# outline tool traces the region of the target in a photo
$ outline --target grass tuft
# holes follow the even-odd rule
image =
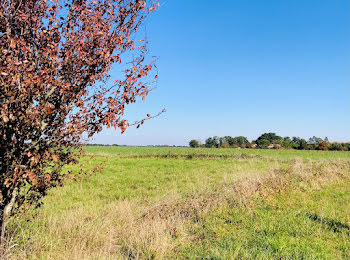
[[[197,258],[220,259],[350,259],[349,227],[350,223],[350,160],[349,153],[317,152],[300,151],[213,149],[114,148],[88,147],[87,152],[96,156],[93,160],[87,155],[82,162],[90,167],[104,166],[103,175],[84,177],[78,182],[68,182],[63,188],[52,190],[40,209],[28,211],[25,215],[12,219],[9,225],[9,235],[12,239],[7,250],[9,258],[18,259],[189,259]]]

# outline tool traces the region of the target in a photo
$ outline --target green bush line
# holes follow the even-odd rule
[[[201,144],[200,141],[194,139],[189,142],[189,146],[193,148],[203,147],[210,148],[248,148],[271,149],[285,149],[308,150],[322,150],[345,151],[350,151],[350,143],[340,142],[336,142],[330,143],[327,137],[323,139],[315,136],[312,137],[307,140],[299,137],[283,137],[279,136],[274,133],[264,133],[255,140],[249,142],[247,138],[243,136],[234,137],[228,136],[220,137],[216,136],[207,138],[204,144]]]

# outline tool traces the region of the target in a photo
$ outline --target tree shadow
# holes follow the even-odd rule
[[[350,226],[339,221],[329,218],[325,217],[321,217],[318,215],[314,213],[308,213],[308,212],[303,215],[313,221],[321,224],[327,226],[328,229],[335,233],[341,233],[344,231],[346,231],[350,236]]]

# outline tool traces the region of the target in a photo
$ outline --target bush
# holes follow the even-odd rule
[[[220,148],[230,148],[230,146],[228,142],[225,142],[221,144]]]
[[[189,142],[189,146],[193,148],[197,148],[201,145],[200,144],[198,140],[192,140]]]
[[[257,143],[256,141],[258,148],[264,149],[267,149],[270,144],[270,141],[269,141],[265,139],[259,139],[261,140],[257,140]]]
[[[323,141],[318,145],[317,149],[320,150],[328,150],[328,144],[324,141]]]

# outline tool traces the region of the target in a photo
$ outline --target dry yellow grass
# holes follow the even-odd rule
[[[189,196],[183,196],[176,190],[170,190],[165,194],[150,199],[142,197],[129,198],[107,201],[103,205],[91,203],[87,205],[76,203],[67,205],[54,210],[39,210],[35,215],[23,216],[19,219],[12,220],[12,228],[16,228],[15,240],[10,242],[18,244],[14,247],[8,249],[8,257],[14,259],[156,259],[162,259],[173,256],[179,246],[190,243],[195,239],[194,235],[189,231],[192,224],[221,207],[253,207],[255,199],[265,199],[287,189],[307,189],[320,188],[333,182],[349,180],[350,161],[346,160],[304,161],[298,158],[289,162],[274,160],[269,160],[269,169],[266,173],[255,170],[248,171],[255,164],[257,159],[244,159],[245,165],[236,167],[235,174],[224,174],[222,179],[213,186],[210,179],[201,183],[202,187],[193,191]],[[60,193],[53,195],[55,200],[61,200]],[[198,182],[207,173],[201,173],[198,177]],[[24,222],[27,217],[32,222]]]

